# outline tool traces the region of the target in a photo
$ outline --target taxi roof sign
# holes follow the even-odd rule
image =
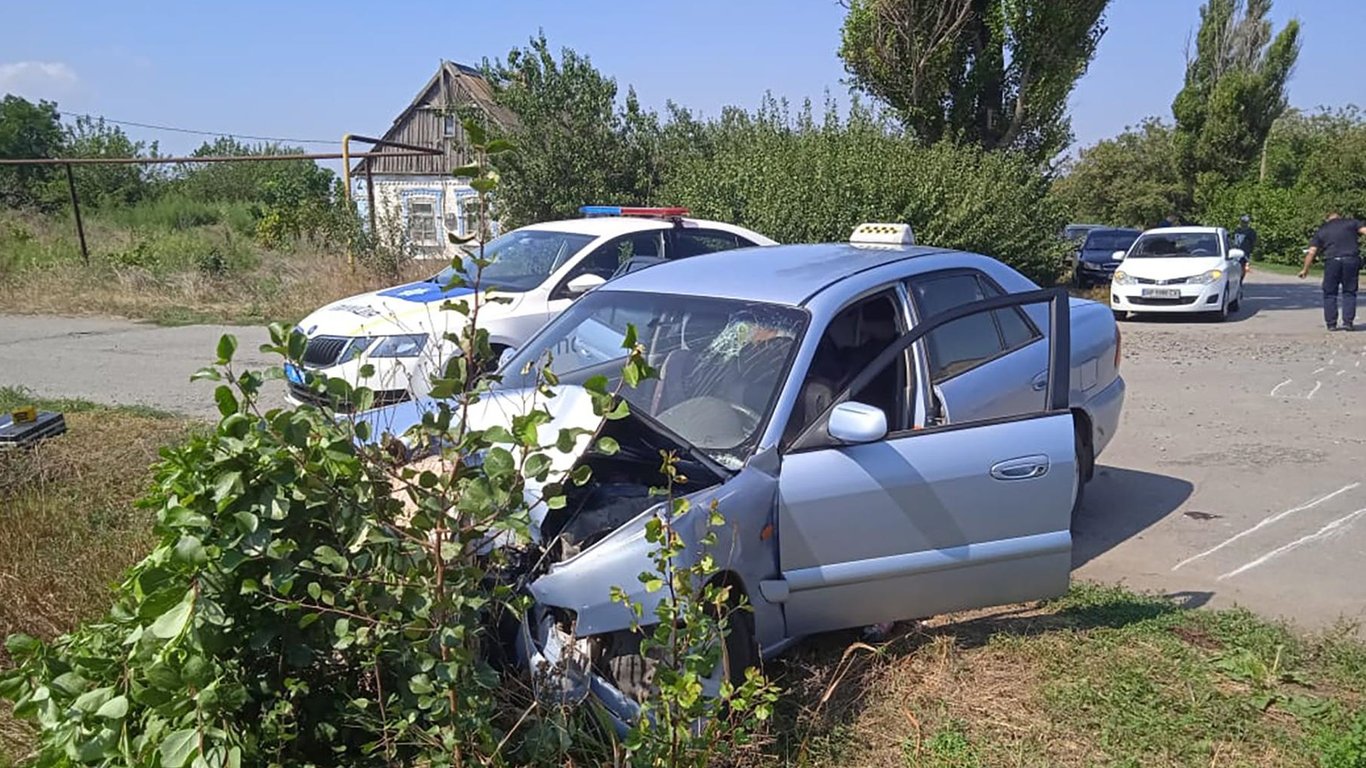
[[[904,245],[914,245],[915,241],[912,229],[909,224],[887,223],[864,223],[855,228],[850,237],[849,242],[857,244]]]

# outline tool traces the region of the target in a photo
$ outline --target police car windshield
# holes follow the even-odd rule
[[[1143,235],[1129,252],[1126,258],[1179,258],[1184,257],[1207,258],[1221,255],[1217,236],[1212,233],[1163,233]]]
[[[634,326],[648,363],[658,376],[620,390],[632,411],[652,418],[725,467],[737,469],[753,449],[780,390],[806,324],[806,313],[799,309],[748,301],[598,289],[582,297],[543,330],[503,368],[501,388],[524,388],[536,385],[540,370],[547,366],[562,384],[581,385],[593,376],[607,377],[609,390],[616,390],[628,352],[623,346],[629,325]]]
[[[503,235],[485,244],[484,257],[493,261],[479,275],[480,287],[514,291],[525,291],[537,287],[553,272],[596,238],[591,235],[541,230],[517,230]],[[456,274],[454,267],[447,267],[431,279],[442,285],[448,284]],[[470,281],[474,279],[472,263],[465,268],[469,271],[465,278]]]

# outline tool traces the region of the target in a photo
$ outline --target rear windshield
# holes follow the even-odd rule
[[[1127,250],[1138,237],[1138,233],[1112,232],[1098,232],[1089,234],[1083,246],[1085,250],[1099,250],[1110,251]]]

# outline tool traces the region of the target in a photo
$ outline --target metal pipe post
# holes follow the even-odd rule
[[[71,164],[66,162],[64,166],[69,188],[70,195],[83,261],[86,267],[90,267],[90,259],[79,205],[78,196]]]

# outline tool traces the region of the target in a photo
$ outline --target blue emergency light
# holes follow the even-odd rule
[[[586,217],[601,216],[675,217],[687,216],[689,213],[688,209],[680,207],[636,207],[601,205],[585,205],[580,208],[580,212]]]

